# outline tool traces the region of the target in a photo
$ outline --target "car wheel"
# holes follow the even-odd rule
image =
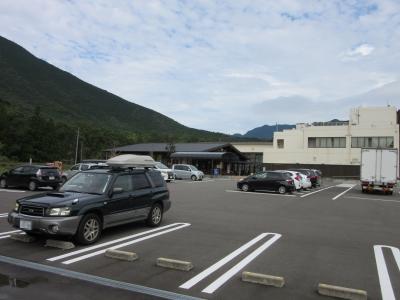
[[[0,182],[0,188],[7,188],[7,183],[5,179],[1,179]]]
[[[191,178],[192,181],[196,181],[197,179],[198,178],[194,175],[192,175]]]
[[[154,204],[151,209],[147,219],[147,224],[152,227],[156,227],[160,225],[162,220],[163,214],[163,210],[161,205],[157,203],[158,204]]]
[[[278,190],[279,193],[281,194],[285,194],[286,192],[286,187],[284,186],[280,186]]]
[[[247,192],[249,191],[249,185],[247,184],[243,184],[242,187],[242,191]]]
[[[32,181],[30,181],[28,185],[28,189],[31,191],[35,191],[37,189],[37,185],[36,182]]]
[[[79,225],[79,227],[76,235],[76,239],[78,243],[85,245],[93,244],[94,243],[100,238],[102,229],[100,217],[97,214],[93,213],[89,213],[83,217]]]

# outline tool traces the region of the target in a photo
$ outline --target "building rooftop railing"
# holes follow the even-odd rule
[[[349,121],[339,121],[337,122],[314,122],[313,121],[312,126],[342,126],[349,125]]]

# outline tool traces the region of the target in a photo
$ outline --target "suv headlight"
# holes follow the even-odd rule
[[[50,208],[48,211],[48,215],[53,216],[69,216],[71,212],[71,208],[69,207],[61,207],[59,208]]]
[[[14,211],[18,212],[19,210],[19,205],[20,207],[19,203],[16,202],[15,204]]]

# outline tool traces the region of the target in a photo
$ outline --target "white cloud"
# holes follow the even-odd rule
[[[190,127],[230,133],[243,132],[266,123],[289,122],[300,114],[303,121],[324,119],[321,114],[330,115],[327,110],[302,110],[298,99],[310,99],[310,107],[323,107],[338,99],[361,93],[400,79],[400,6],[397,0],[363,1],[298,1],[294,0],[274,1],[155,1],[97,1],[1,0],[0,5],[0,35],[15,41],[39,57],[87,81],[133,102],[156,110]],[[280,106],[276,99],[292,104],[281,114],[276,113]],[[258,111],[253,110],[258,105],[271,108]]]
[[[362,44],[348,51],[343,54],[343,60],[345,61],[352,60],[356,60],[369,55],[376,49],[374,47],[368,44]]]

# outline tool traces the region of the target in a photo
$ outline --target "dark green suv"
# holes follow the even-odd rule
[[[144,168],[140,169],[125,168],[127,169],[99,169],[82,172],[77,174],[69,180],[56,192],[50,192],[27,197],[17,200],[15,208],[8,214],[8,222],[14,227],[22,230],[29,234],[64,235],[74,236],[77,241],[82,244],[91,244],[97,241],[100,237],[103,229],[114,226],[142,220],[146,220],[149,226],[159,226],[162,220],[163,213],[170,208],[169,191],[159,171]]]

